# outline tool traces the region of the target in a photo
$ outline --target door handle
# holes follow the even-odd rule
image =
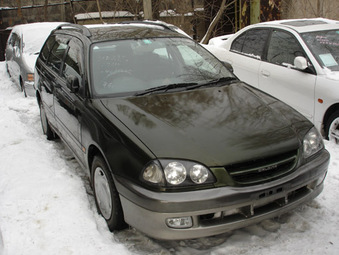
[[[56,89],[60,89],[61,87],[61,85],[57,83],[53,83],[54,88]]]
[[[270,72],[266,70],[261,70],[261,72],[262,76],[267,77],[271,76],[270,75]]]

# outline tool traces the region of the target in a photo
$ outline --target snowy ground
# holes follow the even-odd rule
[[[154,240],[131,228],[117,233],[109,233],[103,219],[97,214],[92,193],[87,180],[79,166],[66,150],[60,141],[48,142],[42,134],[39,117],[39,111],[35,98],[25,98],[7,76],[4,62],[0,62],[0,254],[11,255],[39,255],[56,254],[60,255],[111,254],[195,254],[209,254],[213,255],[230,254],[235,255],[278,254],[339,254],[339,201],[338,197],[339,183],[339,146],[325,142],[327,148],[331,154],[331,162],[323,193],[312,202],[276,219],[218,236],[200,239],[170,242]]]

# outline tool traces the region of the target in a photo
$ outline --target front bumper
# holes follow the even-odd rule
[[[149,236],[159,239],[174,240],[196,238],[214,235],[260,222],[260,221],[278,216],[295,208],[301,204],[311,200],[321,193],[329,162],[329,154],[325,149],[319,156],[290,175],[272,182],[249,187],[224,187],[186,192],[156,192],[145,189],[126,180],[116,177],[116,185],[119,192],[125,219],[128,224],[143,232]],[[166,219],[176,217],[191,217],[193,224],[191,228],[178,229],[167,226]]]
[[[29,81],[25,81],[24,84],[24,88],[27,96],[35,96],[36,94],[36,90],[34,84],[34,82]]]

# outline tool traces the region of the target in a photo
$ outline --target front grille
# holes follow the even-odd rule
[[[271,200],[267,200],[266,203],[255,205],[255,203],[247,205],[226,210],[219,211],[212,213],[197,216],[201,227],[209,227],[217,225],[226,224],[232,224],[236,222],[246,221],[252,217],[257,217],[271,213],[275,211],[281,211],[284,207],[289,206],[292,204],[301,204],[296,201],[302,201],[305,197],[310,195],[314,190],[311,189],[306,185],[293,191],[291,191],[286,194],[282,194],[281,196],[277,196],[276,198]],[[254,203],[261,200],[256,200]],[[264,200],[268,198],[267,196]]]
[[[238,164],[230,165],[225,167],[227,171],[235,183],[239,185],[250,185],[262,183],[274,180],[290,173],[295,170],[296,165],[298,156],[298,149],[293,151],[289,152],[275,156],[255,160]]]

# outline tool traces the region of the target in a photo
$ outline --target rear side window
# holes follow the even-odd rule
[[[81,81],[81,69],[82,71],[81,60],[82,52],[81,41],[74,39],[69,43],[69,49],[66,55],[65,62],[63,69],[63,74],[66,79],[71,76],[75,76],[79,78],[79,81]]]
[[[47,65],[51,66],[54,71],[59,72],[62,62],[67,46],[67,42],[66,41],[61,39],[62,38],[56,38],[56,40],[52,48],[48,57],[47,64]]]
[[[14,47],[14,45],[18,37],[19,36],[15,33],[11,33],[11,35],[8,41],[8,45],[9,44]]]
[[[279,30],[274,30],[271,37],[270,43],[267,54],[267,61],[274,64],[282,65],[287,66],[289,65],[294,66],[294,59],[299,56],[305,57],[304,51],[298,41],[293,35],[288,32],[283,31]]]
[[[267,29],[251,29],[253,30],[249,30],[234,40],[231,47],[231,51],[237,52],[253,58],[260,59],[262,57],[267,39],[269,34],[269,30]]]
[[[41,53],[39,58],[44,62],[46,62],[48,58],[49,54],[49,53],[51,50],[55,42],[55,36],[50,36],[46,41],[46,42],[43,47],[41,51]]]

